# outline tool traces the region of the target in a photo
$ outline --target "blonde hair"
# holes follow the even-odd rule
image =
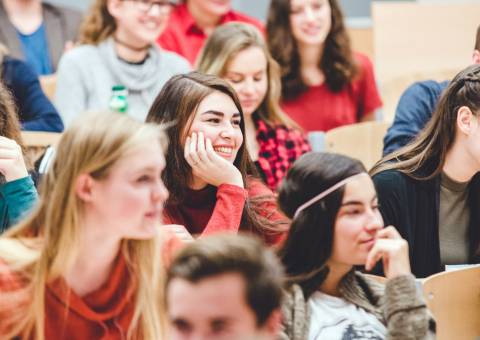
[[[233,22],[218,27],[210,36],[207,40],[197,60],[197,71],[204,73],[224,77],[226,72],[228,63],[240,52],[252,47],[257,47],[262,50],[267,60],[267,72],[268,88],[265,98],[257,110],[259,117],[267,123],[271,125],[278,124],[282,124],[289,127],[299,128],[297,124],[286,115],[281,109],[279,104],[281,92],[280,70],[278,64],[272,57],[260,32],[252,25],[244,23]]]
[[[97,179],[105,178],[116,162],[134,149],[156,140],[161,143],[163,133],[158,125],[143,124],[123,115],[115,113],[101,112],[87,114],[68,129],[61,138],[55,159],[42,182],[39,205],[30,217],[0,237],[0,259],[6,262],[8,267],[27,279],[25,288],[16,291],[12,299],[8,300],[4,291],[0,293],[1,299],[8,304],[20,294],[28,299],[28,303],[16,302],[17,309],[13,308],[9,315],[8,334],[1,334],[8,338],[19,336],[44,340],[45,304],[46,285],[68,271],[76,257],[78,241],[80,237],[83,203],[75,193],[74,183],[79,175],[87,173]],[[125,258],[130,275],[136,286],[135,304],[133,318],[127,334],[128,339],[159,339],[163,337],[164,324],[163,311],[161,248],[161,240],[159,236],[149,240],[122,240],[121,253]]]
[[[114,17],[109,12],[107,6],[109,0],[95,0],[91,6],[82,23],[80,28],[79,39],[79,44],[88,44],[97,45],[111,36],[115,31],[117,27]]]

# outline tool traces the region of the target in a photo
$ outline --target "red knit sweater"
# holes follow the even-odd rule
[[[205,236],[214,233],[224,231],[239,232],[240,228],[242,214],[247,198],[251,198],[263,196],[273,196],[272,192],[263,184],[257,180],[248,181],[247,190],[236,185],[222,184],[218,188],[210,185],[200,190],[188,190],[187,197],[183,204],[179,205],[167,205],[165,210],[164,221],[165,224],[177,224],[184,225],[190,233]],[[269,200],[261,204],[262,215],[273,222],[286,221],[286,217],[278,211],[275,201]],[[280,243],[284,238],[286,233],[266,234],[260,235],[265,241],[269,245]]]

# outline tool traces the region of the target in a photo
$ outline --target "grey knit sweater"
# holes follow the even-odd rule
[[[434,322],[429,313],[421,295],[416,289],[415,278],[411,275],[398,277],[390,280],[384,285],[375,281],[361,273],[352,271],[344,277],[341,283],[340,291],[344,299],[374,315],[387,329],[387,340],[406,340],[435,339],[434,331],[428,328],[434,328]],[[311,311],[299,285],[294,285],[287,291],[282,310],[284,319],[282,332],[280,336],[280,340],[307,340],[309,332]]]
[[[57,73],[57,85],[54,103],[62,118],[66,127],[70,125],[72,121],[86,111],[97,111],[108,110],[112,92],[112,85],[124,85],[130,91],[127,98],[128,104],[128,115],[140,120],[144,121],[151,105],[165,83],[170,77],[177,74],[189,72],[191,66],[184,58],[174,53],[161,50],[156,46],[152,46],[149,50],[149,55],[143,64],[130,64],[118,58],[115,51],[113,39],[109,38],[97,46],[93,45],[82,45],[68,52],[61,58]]]

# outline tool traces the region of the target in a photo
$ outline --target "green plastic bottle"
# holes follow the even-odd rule
[[[116,85],[112,87],[112,95],[109,104],[110,110],[122,113],[126,113],[128,110],[128,100],[127,102],[128,91],[126,87],[122,85]]]

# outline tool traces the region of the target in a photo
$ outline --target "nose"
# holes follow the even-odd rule
[[[383,228],[384,224],[381,215],[378,210],[370,209],[369,208],[368,215],[368,221],[367,221],[365,229],[370,233],[374,234]]]
[[[162,180],[158,178],[158,180],[152,191],[152,197],[155,201],[159,201],[163,203],[166,202],[169,196],[169,193]]]
[[[249,95],[250,95],[254,94],[255,90],[255,84],[253,79],[250,78],[245,80],[244,85],[241,90],[242,94]]]
[[[306,6],[304,10],[305,19],[310,22],[315,20],[315,17],[313,8],[310,6]]]
[[[225,139],[231,139],[233,135],[234,131],[234,128],[231,122],[226,122],[222,127],[222,129],[219,136]]]

